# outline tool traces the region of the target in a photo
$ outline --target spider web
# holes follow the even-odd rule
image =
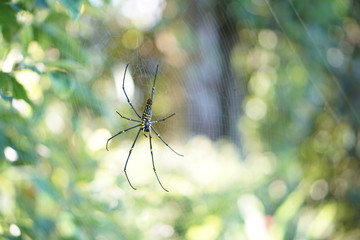
[[[178,96],[178,98],[172,98],[173,103],[171,107],[176,112],[181,113],[176,115],[176,120],[177,127],[167,132],[173,133],[176,128],[180,134],[184,132],[184,136],[190,136],[192,131],[190,122],[201,121],[197,124],[206,126],[210,119],[216,116],[225,118],[229,117],[220,113],[218,109],[220,99],[215,95],[211,95],[211,91],[204,91],[204,89],[209,88],[216,92],[221,91],[221,87],[230,90],[238,91],[237,96],[243,91],[247,91],[246,86],[244,83],[249,76],[249,71],[242,66],[234,66],[237,85],[235,89],[226,82],[221,86],[222,79],[218,72],[220,67],[226,64],[219,50],[215,48],[210,51],[206,48],[209,46],[215,46],[219,44],[219,39],[228,38],[226,34],[220,33],[219,37],[215,34],[206,36],[204,39],[199,39],[198,47],[200,50],[196,51],[197,56],[192,56],[190,52],[187,56],[188,64],[176,69],[169,61],[161,60],[160,55],[157,59],[144,57],[141,52],[145,51],[148,46],[144,45],[134,51],[124,51],[118,53],[119,64],[124,68],[125,63],[130,63],[131,74],[136,87],[135,91],[130,94],[133,102],[137,109],[141,109],[148,93],[150,84],[156,64],[160,64],[159,74],[167,72],[166,78],[157,82],[157,90],[166,87],[169,92],[165,95]],[[319,46],[314,43],[314,38],[305,25],[293,3],[289,0],[289,4],[302,25],[304,30],[304,35],[308,37],[318,55],[332,77],[331,78],[339,90],[344,101],[348,104],[357,120],[359,118],[350,102],[337,81],[336,77],[332,71]],[[204,26],[212,29],[221,28],[220,23],[216,22],[211,13],[211,4],[198,6],[200,18],[207,22]],[[246,16],[243,21],[243,25],[250,28],[256,25],[253,19],[248,15],[252,14],[247,3],[234,5],[238,10],[238,14],[242,14]],[[338,121],[337,117],[318,83],[314,78],[309,77],[315,89],[314,94],[319,96],[336,121]],[[191,37],[199,37],[196,26],[189,25],[186,31],[186,37],[178,42],[178,45],[188,51],[192,49],[187,48],[186,41],[191,41]],[[267,6],[273,18],[287,39],[287,34],[280,21],[278,15],[268,1],[255,1],[258,6]],[[106,33],[106,46],[111,45],[117,45],[113,42],[121,41],[124,30],[112,30]],[[306,70],[307,75],[311,76],[311,71],[303,58],[297,51],[290,41],[288,40],[293,55],[301,66]],[[244,48],[240,45],[235,45],[236,54],[247,56],[251,55],[255,55],[253,46],[248,46],[248,48]],[[208,134],[216,136],[220,135],[221,130],[219,126],[207,127]],[[248,31],[247,37],[258,43],[258,37],[256,32]],[[116,94],[121,103],[125,103],[120,90],[118,86]],[[190,14],[186,16],[189,22],[197,22],[199,19]],[[217,75],[217,81],[212,82],[206,80],[207,76]],[[205,66],[200,68],[193,59],[195,58],[202,61]],[[239,109],[242,109],[247,102],[247,99],[239,104]],[[116,68],[113,63],[109,62],[106,66],[112,69]],[[232,46],[226,45],[223,48],[232,50]],[[118,4],[119,10],[127,4]],[[162,92],[157,91],[155,95],[160,95],[160,101]],[[271,109],[266,109],[267,114],[271,115]],[[192,117],[192,114],[198,114],[202,117]],[[141,39],[137,38],[135,42],[144,42]],[[239,56],[231,56],[236,59]],[[194,111],[189,111],[192,107]],[[103,25],[109,24],[104,22]],[[202,50],[202,45],[205,46]]]
[[[262,125],[262,133],[269,142],[275,136],[269,127],[260,121],[277,121],[282,125],[286,125],[289,117],[294,117],[297,127],[290,131],[293,136],[299,135],[299,140],[309,132],[309,122],[314,111],[329,111],[333,119],[339,123],[339,116],[329,98],[325,83],[317,73],[307,63],[306,56],[302,55],[292,41],[290,33],[277,10],[277,5],[265,0],[261,1],[234,2],[231,6],[219,5],[220,13],[215,13],[211,3],[188,3],[185,13],[177,9],[180,20],[168,21],[169,26],[161,25],[161,19],[172,13],[165,12],[164,1],[155,2],[160,9],[160,15],[148,25],[139,25],[137,20],[126,12],[128,1],[116,2],[109,8],[104,7],[102,14],[106,17],[97,28],[104,32],[95,45],[104,57],[103,69],[108,69],[107,82],[106,100],[107,118],[112,133],[129,126],[126,122],[118,120],[114,110],[118,110],[127,116],[134,118],[134,114],[126,102],[121,88],[122,74],[126,64],[131,64],[124,84],[135,108],[141,114],[146,100],[149,95],[156,65],[159,64],[159,68],[153,112],[156,120],[176,112],[174,117],[156,127],[165,138],[174,141],[184,141],[199,133],[191,126],[204,126],[203,135],[222,137],[221,123],[230,123],[236,127],[232,133],[241,137],[241,144],[236,146],[243,149],[245,154],[270,149],[249,144],[253,139],[257,128]],[[334,72],[334,57],[325,56],[325,48],[316,43],[317,35],[309,30],[293,2],[288,0],[290,9],[303,29],[302,35],[312,44],[306,47],[314,49],[314,55],[322,62],[330,76],[333,86],[339,90],[341,99],[350,109],[355,119],[359,122],[359,116],[341,87]],[[235,104],[229,99],[225,99],[225,106],[235,106],[237,119],[235,121],[219,108],[221,99],[220,91],[234,92]],[[235,85],[223,80],[220,69],[228,64],[221,50],[230,51],[231,67]],[[311,89],[306,91],[307,96],[297,96],[292,104],[288,104],[286,99],[292,98],[294,81],[304,81]],[[299,65],[305,77],[289,81],[293,76],[285,75],[279,76],[275,75],[281,65],[295,71]],[[116,48],[131,28],[136,30],[129,48]],[[269,28],[258,23],[257,16],[266,17],[275,23],[278,27]],[[215,30],[223,28],[225,23],[227,28],[239,30],[240,38]],[[216,21],[226,18],[228,13],[232,17],[242,17],[239,24]],[[291,152],[298,147],[296,139],[289,148]],[[134,132],[121,137],[131,141]],[[283,57],[291,61],[288,65],[281,63]],[[277,134],[279,138],[287,139],[285,132]],[[291,51],[286,54],[280,50],[285,46]],[[152,38],[146,35],[152,31],[156,33]],[[141,16],[136,11],[142,11],[134,8],[134,16]],[[278,99],[273,101],[271,94],[275,94]],[[222,39],[231,39],[227,42],[221,42]],[[212,125],[211,120],[218,118]],[[177,53],[173,55],[169,49]],[[143,139],[138,142],[148,142]]]
[[[327,70],[331,76],[330,78],[339,91],[342,99],[348,106],[352,113],[354,118],[359,122],[360,118],[359,119],[359,114],[355,111],[354,107],[348,98],[342,87],[339,82],[339,81],[330,66],[329,61],[324,55],[324,47],[319,47],[322,45],[319,45],[310,31],[304,22],[294,4],[292,0],[288,0],[289,4],[291,7],[303,29],[303,33],[311,43],[315,51],[323,63]],[[334,110],[329,102],[318,85],[315,79],[310,78],[311,81],[322,100],[331,114],[335,121],[339,123],[339,117],[336,115]],[[280,29],[284,32],[286,37],[286,32],[276,13],[267,0],[264,0]],[[309,74],[311,72],[310,67],[305,64],[305,62],[297,51],[294,46],[291,45],[291,50],[292,48],[293,53],[296,57],[301,63]],[[344,4],[343,2],[339,4]]]

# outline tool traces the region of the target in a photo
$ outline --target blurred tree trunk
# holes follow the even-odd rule
[[[226,12],[227,7],[225,2],[219,0],[214,7],[208,1],[191,1],[191,5],[188,20],[193,29],[197,41],[195,51],[192,57],[192,61],[188,70],[188,86],[189,106],[188,108],[192,134],[203,134],[208,136],[214,140],[224,136],[228,137],[235,143],[240,146],[240,140],[238,127],[238,122],[241,106],[241,100],[243,91],[238,89],[232,69],[230,56],[233,48],[238,39],[238,35],[235,27],[237,23]]]

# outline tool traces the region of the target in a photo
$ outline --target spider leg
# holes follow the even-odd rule
[[[135,186],[134,188],[130,181],[129,179],[126,171],[128,162],[129,159],[133,149],[138,138],[140,131],[142,131],[142,128],[140,128],[131,147],[129,151],[129,154],[126,161],[124,168],[124,172],[128,182],[131,187],[135,190],[136,190]]]
[[[128,118],[122,115],[117,111],[115,112],[119,114],[121,118],[131,121],[138,122],[142,122],[140,120],[136,120],[134,119]]]
[[[153,86],[152,85],[151,99],[154,100],[155,85],[155,83],[157,75],[158,69],[158,65],[157,65],[154,79]]]
[[[106,150],[109,151],[108,149],[108,145],[109,141],[116,137],[117,136],[127,131],[140,126],[142,124],[137,124],[139,125],[136,125],[127,129],[121,131],[111,137],[107,140],[106,146]]]
[[[151,124],[161,122],[166,120],[171,117],[175,115],[175,113],[172,114],[165,118],[160,120],[150,122]]]
[[[153,170],[158,181],[161,187],[167,192],[170,192],[166,189],[165,189],[160,180],[157,174],[154,161],[152,146],[152,141],[151,130],[149,133],[150,149],[151,156],[152,160]]]
[[[126,73],[128,68],[129,64],[127,64],[125,70],[123,78],[123,81],[122,88],[127,99],[127,101],[133,110],[140,119],[141,119],[140,115],[139,115],[133,106],[128,97],[126,93],[124,85]]]
[[[154,128],[152,125],[151,128],[155,133],[157,136],[158,137],[159,137],[162,142],[168,147],[176,154],[180,156],[184,156],[184,155],[177,153],[174,149],[170,147],[170,145],[166,143],[166,142],[159,134]]]

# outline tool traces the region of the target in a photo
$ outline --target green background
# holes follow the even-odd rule
[[[119,1],[19,0],[0,2],[0,239],[207,239],[360,239],[360,147],[359,134],[360,114],[359,2],[347,0],[309,1],[226,0],[220,1]],[[138,190],[131,190],[122,170],[137,130],[122,135],[110,142],[110,151],[105,150],[106,140],[118,132],[133,125],[117,115],[115,110],[131,118],[137,117],[127,104],[121,88],[122,75],[127,62],[131,65],[126,80],[126,87],[135,108],[142,112],[151,87],[156,65],[159,67],[154,104],[154,119],[161,119],[176,111],[176,116],[154,126],[169,144],[185,157],[177,156],[154,136],[153,140],[155,161],[160,179],[170,193],[163,192],[157,182],[152,169],[148,139],[140,135],[128,165],[129,177]]]

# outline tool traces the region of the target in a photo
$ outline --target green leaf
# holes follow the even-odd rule
[[[11,7],[9,2],[0,2],[0,24],[2,33],[6,41],[11,42],[12,37],[13,37],[18,30],[19,29],[19,25],[16,19],[16,11]]]
[[[49,76],[54,88],[55,93],[59,95],[61,98],[65,99],[69,97],[72,93],[74,89],[75,86],[73,78],[71,76],[70,77],[68,73],[60,71],[53,71],[49,73]]]
[[[43,61],[44,64],[48,67],[54,67],[59,68],[63,70],[70,71],[74,71],[79,69],[83,67],[77,62],[69,60],[65,60],[59,59],[60,60],[50,61]]]
[[[65,8],[67,8],[72,19],[74,20],[78,18],[80,12],[80,8],[81,6],[82,0],[60,0],[60,1]]]
[[[29,44],[33,39],[33,29],[32,27],[28,25],[23,25],[21,29],[19,33],[20,33],[21,45],[25,50],[27,49]]]
[[[82,48],[80,44],[74,38],[70,38],[68,34],[63,30],[65,29],[60,29],[57,25],[48,23],[50,24],[45,24],[41,29],[45,35],[46,35],[51,38],[54,44],[58,47],[61,52],[67,56],[72,58],[79,62],[79,63],[84,64],[87,62],[87,58],[85,52]]]
[[[20,83],[18,83],[14,77],[8,73],[2,72],[0,72],[0,93],[4,98],[10,97],[18,99],[22,99],[30,103],[30,101],[24,88]]]

